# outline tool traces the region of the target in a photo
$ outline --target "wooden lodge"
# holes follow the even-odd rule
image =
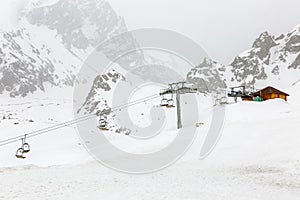
[[[280,98],[286,101],[287,101],[287,96],[289,96],[289,94],[283,92],[277,89],[270,86],[267,87],[254,93],[253,94],[254,97],[260,97],[264,99],[265,100],[273,99],[278,98]]]

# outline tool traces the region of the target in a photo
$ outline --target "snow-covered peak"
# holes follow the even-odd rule
[[[36,39],[37,38],[25,29],[20,29],[15,31],[5,32],[0,32],[0,40],[1,44],[0,49],[0,93],[4,93],[6,92],[11,96],[25,96],[29,93],[35,92],[39,90],[45,91],[45,84],[56,86],[70,86],[74,84],[76,71],[76,60],[72,59],[72,55],[68,52],[63,50],[59,45],[59,41],[49,38],[49,42],[53,45],[48,45]],[[55,50],[60,49],[60,54],[56,54]],[[43,36],[51,36],[51,32],[49,32]],[[64,55],[64,57],[67,61],[61,59],[60,55]]]
[[[296,26],[286,35],[300,35],[300,24]]]
[[[124,32],[126,29],[123,19],[118,16],[107,2],[100,0],[61,0],[54,4],[47,6],[35,8],[27,12],[26,17],[32,25],[45,26],[52,30],[56,30],[58,34],[62,37],[62,40],[67,49],[74,50],[74,48],[81,49],[86,49],[90,46],[94,47],[112,35]]]
[[[260,48],[266,45],[267,44],[275,45],[275,43],[273,37],[271,35],[270,36],[268,32],[265,32],[263,33],[257,38],[253,44],[253,46],[251,47],[256,48]]]
[[[1,31],[0,36],[0,93],[7,92],[12,96],[25,96],[29,93],[39,90],[47,90],[44,85],[49,82],[51,86],[60,87],[73,85],[76,74],[88,52],[97,45],[113,35],[126,31],[126,27],[122,18],[117,15],[106,1],[100,0],[42,0],[40,1],[34,1],[20,12],[18,27],[11,31]],[[133,43],[129,41],[125,46]],[[106,52],[109,58],[109,52]]]
[[[267,32],[262,33],[254,42],[252,48],[237,56],[229,67],[230,75],[228,75],[227,80],[231,80],[231,83],[227,83],[230,85],[235,84],[244,84],[252,86],[265,86],[268,82],[268,85],[272,84],[284,88],[288,87],[299,77],[300,59],[300,25],[299,25],[286,34],[283,34],[277,37],[271,35]]]
[[[223,78],[223,74],[225,71],[225,66],[214,61],[208,58],[205,58],[201,64],[192,69],[188,72],[186,80],[188,83],[192,83],[193,85],[201,90],[210,90],[218,88],[226,88],[226,85]]]

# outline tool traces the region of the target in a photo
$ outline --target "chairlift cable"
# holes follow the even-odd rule
[[[70,120],[59,124],[34,131],[27,133],[24,135],[22,135],[14,137],[0,141],[0,146],[2,146],[17,142],[18,141],[21,139],[23,139],[26,134],[26,138],[31,138],[48,132],[53,131],[58,129],[63,128],[67,126],[75,124],[79,122],[85,121],[89,119],[91,119],[95,117],[95,114],[88,114],[90,115],[83,116],[76,119]],[[126,104],[120,105],[113,108],[110,110],[113,111],[123,109],[128,107],[136,105],[159,97],[159,95],[158,94],[154,94],[140,99],[135,100]]]

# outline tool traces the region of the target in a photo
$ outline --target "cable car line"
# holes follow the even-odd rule
[[[108,122],[107,121],[107,115],[114,111],[119,110],[142,103],[146,103],[146,102],[151,100],[163,96],[161,101],[160,106],[168,108],[172,108],[175,107],[174,102],[174,96],[176,93],[176,101],[177,113],[179,113],[178,108],[180,112],[180,107],[179,94],[194,93],[201,92],[205,93],[210,91],[206,87],[203,91],[196,88],[192,88],[188,86],[185,86],[186,82],[179,82],[177,83],[169,84],[168,88],[162,92],[138,99],[106,110],[98,111],[95,113],[86,115],[81,117],[48,127],[44,128],[22,135],[10,138],[0,141],[0,147],[16,142],[20,140],[22,141],[22,146],[17,149],[15,156],[18,158],[22,159],[26,158],[24,154],[30,152],[30,147],[26,140],[26,139],[34,137],[53,131],[72,125],[78,123],[91,119],[93,119],[97,116],[100,116],[99,124],[98,128],[104,131],[109,130],[107,127]],[[179,120],[179,124],[178,128],[181,128],[181,120]],[[165,95],[170,95],[170,97],[166,99]]]
[[[89,119],[91,119],[95,117],[95,114],[91,114],[81,117],[65,122],[49,127],[48,127],[38,130],[28,133],[26,135],[27,138],[31,138],[48,132],[52,131],[71,125],[75,124],[79,122],[85,121]],[[156,94],[152,95],[139,99],[133,101],[122,105],[117,106],[111,109],[110,112],[117,110],[119,110],[132,106],[151,100],[159,97],[159,94]],[[18,141],[21,139],[23,139],[25,135],[21,135],[19,136],[18,136],[7,139],[0,141],[0,146],[2,146],[17,142]]]

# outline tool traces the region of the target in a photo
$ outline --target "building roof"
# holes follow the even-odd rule
[[[254,93],[253,95],[255,96],[259,96],[265,94],[282,94],[286,96],[290,96],[290,95],[277,89],[270,86],[267,87]]]

